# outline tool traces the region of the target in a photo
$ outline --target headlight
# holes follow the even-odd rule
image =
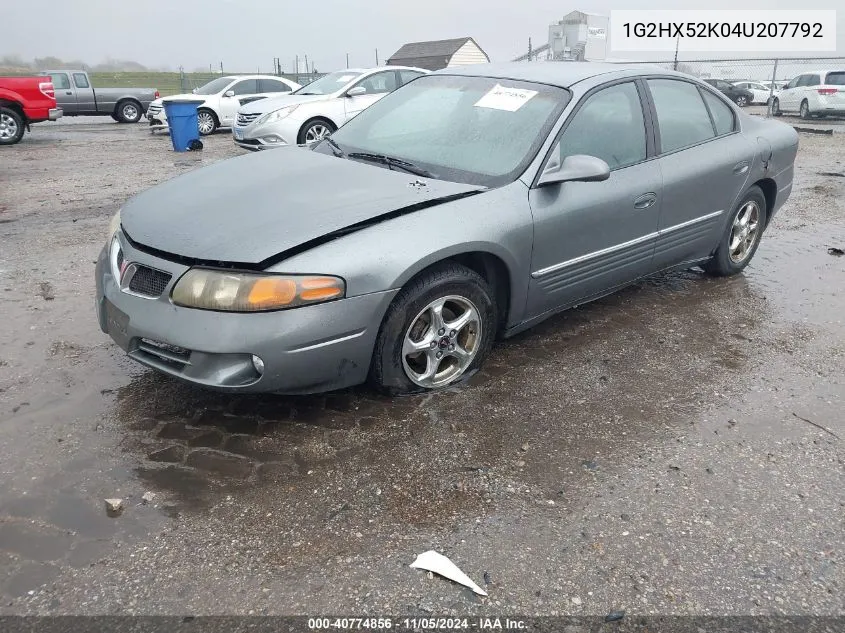
[[[276,275],[268,274],[232,272],[197,268],[193,268],[183,275],[174,286],[171,297],[174,304],[186,307],[213,310],[239,312],[255,312],[297,307],[343,298],[345,291],[345,283],[342,279],[331,276]]]
[[[118,212],[114,215],[110,221],[108,233],[107,240],[110,240],[120,228],[121,220],[121,212],[119,209]]]
[[[292,105],[276,110],[265,115],[258,119],[256,123],[258,125],[270,122],[278,121],[285,118],[297,109],[298,105]]]

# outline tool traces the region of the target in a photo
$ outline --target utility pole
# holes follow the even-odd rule
[[[349,66],[349,53],[347,53],[346,56],[346,67],[348,70]]]
[[[676,43],[675,54],[674,59],[673,70],[677,71],[678,65],[678,54],[679,48],[680,36],[679,34],[676,38]]]
[[[532,48],[532,41],[530,36],[528,39],[528,61],[533,61],[532,56],[533,49]]]
[[[378,50],[376,47],[375,52],[375,58],[376,66],[379,66],[379,59]]]
[[[223,63],[221,60],[220,65],[220,71],[222,75],[224,71],[223,67]]]
[[[779,59],[775,58],[770,89],[770,94],[767,103],[767,118],[772,116],[773,112],[773,98],[775,87],[776,78],[777,76],[778,60]]]
[[[306,74],[308,74],[310,70],[309,65],[307,54],[303,57],[305,57],[305,66]]]

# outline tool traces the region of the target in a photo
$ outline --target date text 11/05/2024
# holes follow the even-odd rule
[[[429,630],[443,631],[448,630],[508,630],[515,631],[527,629],[527,624],[524,620],[505,618],[450,618],[425,617],[421,618],[308,618],[308,630],[406,630],[410,631]]]

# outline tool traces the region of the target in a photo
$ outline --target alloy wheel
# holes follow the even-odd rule
[[[753,249],[759,234],[760,209],[756,202],[749,200],[736,215],[732,226],[729,247],[730,258],[735,264],[739,264],[746,260]]]
[[[321,140],[332,133],[327,125],[320,123],[315,123],[308,128],[304,136],[306,143],[313,143]]]
[[[198,115],[198,129],[201,134],[205,135],[209,134],[213,131],[215,126],[214,119],[212,114],[208,112],[200,112]]]
[[[468,299],[454,294],[433,300],[414,318],[404,337],[402,348],[402,363],[406,376],[416,385],[427,388],[434,388],[446,385],[458,379],[472,363],[481,347],[482,337],[482,322],[477,307]]]
[[[16,121],[10,116],[6,114],[0,114],[0,139],[10,139],[15,137],[18,132],[18,127]]]

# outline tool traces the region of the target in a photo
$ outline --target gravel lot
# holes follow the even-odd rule
[[[225,131],[207,139],[201,153],[174,154],[167,138],[144,129],[99,121],[35,126],[20,145],[2,149],[0,204],[0,614],[444,614],[602,615],[618,609],[631,614],[845,614],[845,473],[844,462],[845,258],[828,255],[828,247],[845,248],[845,149],[841,136],[801,135],[796,191],[765,235],[757,256],[743,276],[715,280],[693,272],[660,276],[554,319],[495,348],[486,368],[461,388],[431,396],[386,400],[363,388],[316,397],[232,397],[200,391],[131,363],[99,330],[93,308],[93,262],[105,239],[109,218],[130,195],[189,170],[240,154]],[[479,584],[489,581],[487,599],[407,566],[428,548],[444,552]],[[128,507],[119,518],[106,517],[103,499],[122,497]]]

